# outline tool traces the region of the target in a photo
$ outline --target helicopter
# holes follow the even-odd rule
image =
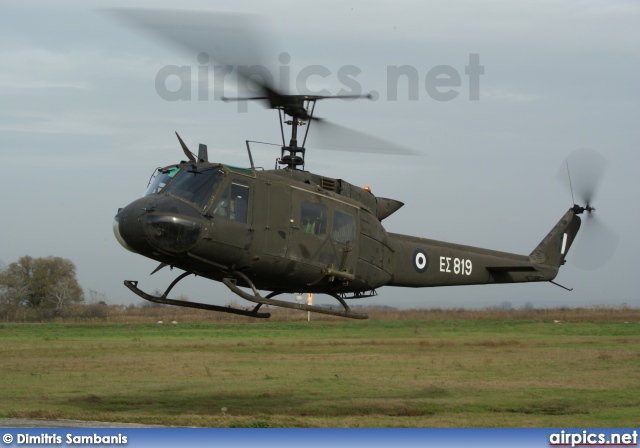
[[[269,318],[271,313],[260,310],[266,305],[365,320],[369,315],[350,308],[347,301],[376,296],[381,286],[415,288],[466,285],[543,282],[554,282],[581,226],[581,214],[595,211],[588,196],[583,205],[573,204],[527,256],[389,232],[383,225],[384,220],[405,205],[398,200],[375,196],[369,188],[361,188],[344,180],[310,172],[305,167],[306,142],[310,127],[326,122],[314,115],[316,103],[321,100],[362,97],[369,95],[342,96],[285,94],[268,82],[254,80],[260,95],[223,99],[227,101],[259,101],[278,113],[281,138],[280,154],[273,169],[256,169],[248,140],[249,167],[238,167],[209,160],[207,146],[201,143],[196,154],[191,151],[176,131],[176,138],[187,160],[155,170],[144,196],[118,210],[112,225],[116,239],[126,249],[160,263],[152,274],[167,266],[184,271],[168,287],[162,295],[153,295],[141,290],[137,281],[125,280],[124,285],[139,297],[157,303],[210,310],[260,318]],[[249,309],[170,299],[168,295],[175,285],[190,274],[223,283],[230,292],[256,305]],[[277,295],[302,292],[329,295],[340,304],[336,309],[275,299]],[[166,36],[167,20],[175,22],[175,14],[153,12],[154,31],[161,28]],[[127,11],[126,15],[146,24],[150,20],[148,11]],[[285,139],[285,126],[290,126],[290,136]],[[238,67],[240,76],[250,77]],[[301,126],[306,126],[304,134],[299,133]],[[163,26],[158,28],[158,16]],[[192,39],[187,46],[194,47]]]

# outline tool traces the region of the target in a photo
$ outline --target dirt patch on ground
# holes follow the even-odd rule
[[[118,422],[84,421],[78,420],[52,419],[36,419],[14,418],[5,418],[0,420],[0,427],[5,428],[146,428],[163,427],[159,425],[130,424]]]

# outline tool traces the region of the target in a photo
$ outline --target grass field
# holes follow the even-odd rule
[[[405,312],[401,318],[356,322],[344,320],[288,321],[237,323],[106,323],[0,324],[0,417],[61,418],[185,426],[240,427],[636,427],[640,418],[640,323],[635,310],[632,320],[578,318],[556,324],[551,317],[526,319],[517,314],[509,318],[419,319],[419,313]]]

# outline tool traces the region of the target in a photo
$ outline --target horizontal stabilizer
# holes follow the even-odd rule
[[[536,268],[533,266],[495,266],[493,267],[489,267],[485,268],[490,272],[495,273],[520,272],[536,272]]]

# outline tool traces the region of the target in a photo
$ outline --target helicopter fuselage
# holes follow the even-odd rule
[[[381,221],[402,206],[400,202],[376,196],[343,180],[325,177],[297,169],[255,170],[205,162],[183,163],[158,170],[145,195],[119,211],[114,228],[118,240],[128,249],[164,264],[220,282],[234,271],[243,273],[258,289],[280,292],[303,292],[340,294],[348,298],[362,297],[382,286],[420,287],[539,281],[548,281],[554,279],[580,224],[580,219],[571,208],[530,256],[502,252],[386,232]]]

